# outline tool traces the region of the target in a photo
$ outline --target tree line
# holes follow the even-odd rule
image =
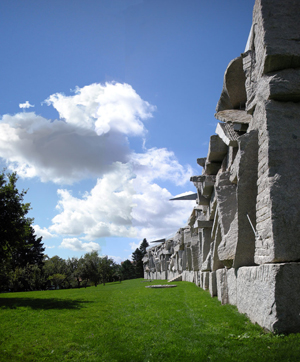
[[[30,209],[30,203],[24,203],[24,197],[28,191],[24,190],[19,191],[16,186],[18,178],[16,173],[7,173],[3,171],[0,175],[0,292],[11,291],[41,290],[49,289],[83,287],[110,282],[143,277],[143,258],[149,245],[145,238],[141,244],[132,254],[132,261],[126,259],[121,265],[106,256],[99,256],[97,251],[92,251],[79,258],[73,257],[66,260],[56,256],[50,258],[44,253],[45,249],[42,242],[42,237],[37,237],[32,226],[33,220],[27,216]]]

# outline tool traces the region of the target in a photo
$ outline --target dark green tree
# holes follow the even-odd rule
[[[13,252],[24,247],[25,241],[30,235],[30,226],[34,220],[27,217],[28,212],[30,209],[30,204],[24,202],[24,197],[27,191],[19,191],[16,186],[18,178],[16,173],[9,173],[6,175],[3,171],[0,175],[0,221],[1,219],[0,228],[0,263],[11,258]]]
[[[30,209],[30,204],[23,201],[27,191],[19,191],[16,185],[18,178],[16,173],[6,173],[2,171],[0,174],[0,265],[0,290],[26,290],[41,289],[43,277],[41,271],[43,264],[44,252],[45,248],[43,247],[42,238],[37,238],[32,227],[33,219],[27,216]]]
[[[135,272],[135,268],[133,264],[130,260],[126,259],[121,265],[121,270],[123,278],[124,279],[134,279],[136,277]]]
[[[14,267],[24,267],[28,264],[38,265],[41,269],[43,265],[44,253],[45,249],[42,242],[42,237],[37,238],[34,233],[34,229],[29,225],[28,234],[24,236],[23,243],[14,250],[11,255],[12,263]]]
[[[111,281],[113,280],[112,275],[113,277],[114,267],[114,261],[110,258],[107,257],[109,256],[103,256],[105,257],[100,257],[99,270],[101,278],[101,280],[104,286],[107,281]]]
[[[142,258],[143,260],[143,255],[142,251],[138,248],[132,253],[132,258],[135,271],[135,274],[136,278],[141,278],[144,276],[143,269],[143,263]]]
[[[143,240],[139,248],[136,249],[132,254],[132,258],[135,270],[136,277],[138,278],[142,278],[144,277],[143,262],[142,260],[146,253],[146,249],[149,245],[146,239],[143,239]]]
[[[88,276],[88,279],[97,287],[101,279],[100,264],[100,258],[97,251],[93,251],[84,255],[84,270],[85,268],[84,275],[85,277]]]
[[[144,238],[141,244],[139,249],[140,249],[143,254],[144,257],[147,251],[146,250],[148,246],[149,248],[149,244],[146,239],[147,238]]]
[[[56,289],[65,287],[67,275],[66,272],[67,267],[66,266],[66,261],[58,256],[54,256],[51,258],[46,258],[44,262],[44,266],[43,269],[46,281],[47,281],[47,288],[51,287],[51,286],[55,288]]]

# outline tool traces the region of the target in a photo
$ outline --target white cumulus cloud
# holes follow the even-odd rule
[[[69,96],[58,93],[51,95],[45,102],[56,109],[60,119],[49,120],[32,112],[21,112],[14,115],[3,115],[0,121],[0,155],[6,162],[10,170],[16,171],[20,177],[38,177],[42,182],[50,181],[61,184],[71,184],[79,180],[91,178],[97,179],[95,186],[80,197],[74,196],[71,191],[60,186],[57,192],[59,200],[57,206],[57,214],[52,220],[52,224],[48,229],[35,226],[36,233],[46,239],[58,235],[66,236],[60,247],[78,251],[100,250],[100,246],[93,241],[99,238],[112,236],[154,239],[165,237],[184,225],[194,205],[194,201],[171,202],[172,194],[161,183],[185,186],[194,170],[188,165],[181,165],[173,152],[163,148],[144,149],[140,154],[130,149],[129,137],[135,136],[145,140],[147,132],[143,122],[151,116],[156,108],[142,99],[129,84],[114,83],[92,84],[81,88],[77,87],[73,95]],[[27,108],[31,106],[27,101],[22,107]]]
[[[68,96],[58,93],[50,96],[46,101],[47,105],[52,105],[59,113],[60,117],[68,123],[78,127],[94,131],[99,135],[108,133],[109,131],[113,131],[128,135],[142,135],[145,131],[142,121],[152,116],[152,112],[155,108],[141,98],[130,85],[117,83],[105,83],[105,85],[96,83],[82,88],[76,87],[74,96]]]
[[[96,251],[100,251],[101,249],[100,245],[98,243],[94,242],[83,242],[77,238],[64,238],[62,242],[59,247],[60,248],[68,249],[74,251],[82,251],[87,252]]]
[[[58,93],[48,97],[47,104],[52,105],[59,113],[61,120],[49,120],[32,112],[11,115],[5,114],[0,121],[0,157],[6,160],[9,169],[17,172],[19,176],[28,178],[39,177],[43,182],[50,181],[62,184],[71,184],[75,181],[92,177],[98,177],[113,170],[116,162],[127,163],[132,152],[129,147],[128,136],[142,136],[146,132],[142,121],[152,116],[155,107],[142,100],[130,85],[117,83],[106,83],[105,85],[95,84],[76,89],[75,95],[67,96]]]
[[[38,225],[34,225],[33,227],[36,235],[38,237],[43,237],[43,239],[48,239],[56,237],[57,235],[50,233],[47,229],[46,227],[42,228]]]
[[[61,234],[75,235],[84,234],[87,239],[94,239],[107,236],[118,236],[135,237],[135,230],[131,224],[131,214],[133,206],[133,200],[134,190],[132,184],[133,175],[129,165],[119,163],[113,172],[107,174],[102,178],[98,180],[96,186],[82,198],[76,198],[67,190],[57,190],[60,200],[57,207],[60,213],[53,218],[53,224],[50,228],[51,231]]]
[[[158,185],[155,181],[162,179],[167,179],[167,174],[174,184],[182,183],[182,179],[188,179],[191,175],[191,168],[180,165],[172,153],[167,153],[166,149],[149,150],[150,155],[134,156],[134,161],[127,164],[118,164],[118,168],[102,177],[91,191],[81,198],[74,197],[68,190],[59,190],[58,194],[60,198],[58,205],[59,213],[52,220],[53,224],[50,228],[50,231],[60,234],[77,236],[83,234],[86,240],[94,240],[101,237],[118,236],[122,237],[153,238],[163,237],[175,231],[185,223],[194,205],[194,201],[184,201],[178,204],[168,200],[173,197],[168,190]],[[163,171],[159,174],[159,163]],[[149,163],[144,161],[151,158]],[[143,164],[139,163],[141,158]]]

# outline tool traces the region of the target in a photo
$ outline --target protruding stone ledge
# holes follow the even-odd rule
[[[252,116],[245,111],[243,110],[235,110],[231,109],[229,110],[224,110],[219,112],[215,114],[215,118],[223,122],[228,123],[249,124],[252,118]]]
[[[210,221],[202,220],[197,220],[197,224],[198,228],[212,228],[213,224],[213,221],[209,220]]]

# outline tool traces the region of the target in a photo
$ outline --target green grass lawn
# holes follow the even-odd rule
[[[236,308],[229,305],[221,306],[217,298],[211,298],[209,293],[188,282],[177,282],[177,288],[159,289],[144,288],[151,283],[142,282],[138,279],[83,289],[78,289],[0,294],[0,361],[155,361],[216,361],[220,362],[227,361],[300,361],[300,334],[292,334],[288,336],[279,336],[264,332],[260,327],[251,323],[245,316],[238,313]],[[167,281],[155,281],[155,284],[163,284]]]

